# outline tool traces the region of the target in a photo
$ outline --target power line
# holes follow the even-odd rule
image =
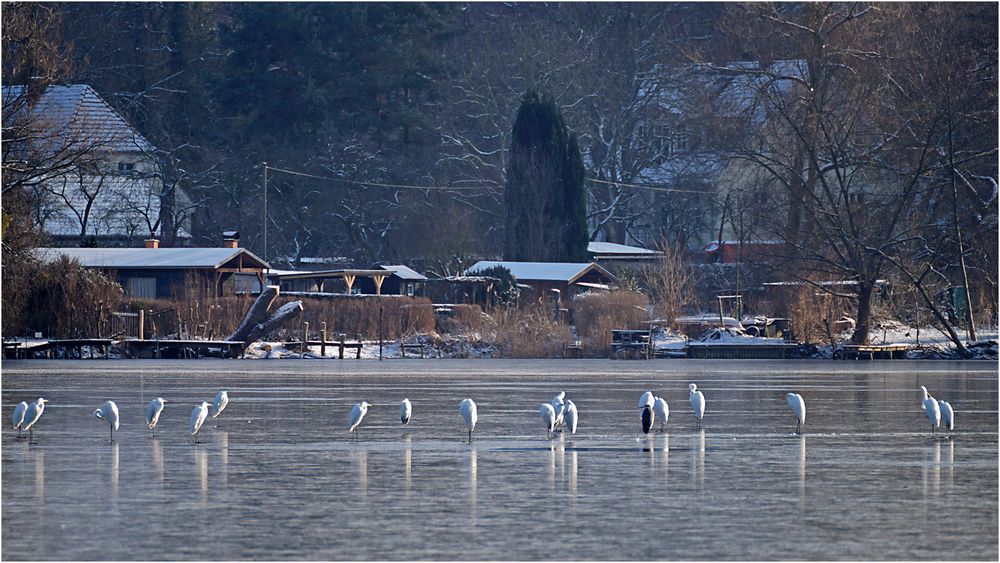
[[[446,191],[467,191],[494,190],[503,189],[499,186],[435,186],[392,184],[350,180],[346,179],[312,174],[274,167],[266,165],[266,169],[288,174],[322,180],[334,181],[354,185],[380,187],[398,189],[431,190]],[[710,192],[705,191],[670,188],[654,185],[629,183],[609,181],[586,177],[586,181],[602,184],[628,188],[642,189],[661,192],[676,193],[705,194]]]

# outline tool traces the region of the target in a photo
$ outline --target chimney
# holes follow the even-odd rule
[[[240,236],[238,231],[232,230],[223,232],[223,248],[239,248],[239,240]]]
[[[150,233],[150,237],[145,239],[144,244],[145,248],[152,248],[154,249],[159,248],[159,239],[155,237],[155,233]]]

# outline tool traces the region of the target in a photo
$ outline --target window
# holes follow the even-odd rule
[[[130,162],[118,162],[118,172],[132,172],[134,169],[134,163]]]
[[[126,285],[128,294],[134,297],[151,298],[156,298],[156,278],[134,277],[129,277],[126,281]]]

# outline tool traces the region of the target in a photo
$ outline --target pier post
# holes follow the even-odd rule
[[[344,343],[346,334],[342,333],[339,336],[339,352],[338,356],[340,360],[344,359]]]
[[[327,322],[323,321],[321,324],[321,355],[325,357],[326,353],[325,348],[326,350],[327,332]]]
[[[138,313],[138,340],[144,340],[144,323],[145,313],[143,309],[140,309]]]
[[[303,338],[300,352],[303,356],[308,346],[309,325],[309,321],[303,321]]]
[[[357,341],[358,345],[357,348],[356,359],[360,359],[361,355],[362,343],[362,335],[358,333],[357,337]]]

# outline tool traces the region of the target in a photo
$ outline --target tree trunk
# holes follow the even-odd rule
[[[262,292],[249,309],[245,318],[239,327],[225,340],[250,342],[249,335],[254,328],[267,319],[269,308],[279,294],[279,286],[267,286]]]
[[[301,301],[293,301],[283,305],[272,315],[265,321],[253,326],[247,334],[244,340],[244,348],[251,343],[261,339],[278,329],[291,320],[304,310],[303,305]]]
[[[852,344],[859,345],[867,344],[869,338],[871,314],[871,301],[874,290],[874,283],[862,280],[859,284],[857,316],[855,330],[851,337]]]

